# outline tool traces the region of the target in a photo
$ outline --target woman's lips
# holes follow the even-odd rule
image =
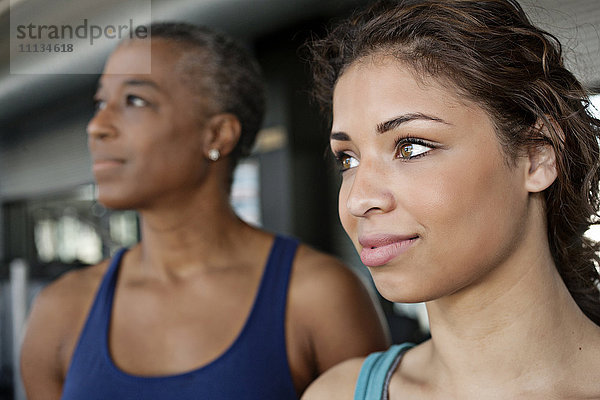
[[[116,159],[96,159],[98,160],[94,160],[92,168],[93,172],[97,173],[98,172],[110,170],[122,166],[124,162],[122,160]]]
[[[386,264],[406,251],[413,245],[418,238],[416,234],[415,236],[382,236],[361,238],[359,241],[363,248],[360,255],[362,263],[368,267],[378,267]]]

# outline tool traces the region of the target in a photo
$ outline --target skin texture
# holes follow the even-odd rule
[[[96,97],[98,109],[88,126],[89,146],[94,162],[93,169],[98,185],[99,200],[108,207],[137,209],[141,217],[142,241],[124,255],[117,285],[109,334],[110,354],[115,364],[126,373],[145,376],[177,374],[201,367],[222,355],[239,334],[251,309],[274,236],[249,226],[236,217],[229,206],[227,156],[239,138],[240,124],[234,115],[207,112],[199,113],[197,106],[211,103],[191,91],[173,72],[180,68],[181,48],[156,38],[152,43],[152,74],[146,75],[113,73],[138,66],[145,42],[135,41],[122,44],[108,60]],[[301,244],[294,261],[285,320],[288,357],[296,390],[300,393],[322,372],[343,360],[385,348],[388,344],[387,334],[369,294],[358,278],[342,264],[331,257]],[[22,351],[22,374],[29,399],[58,399],[76,343],[103,275],[109,263],[105,261],[96,266],[68,273],[44,289],[33,306]],[[208,160],[208,151],[214,148],[220,150],[221,158],[216,163]]]
[[[389,300],[404,302],[425,301],[428,309],[432,339],[407,352],[393,376],[390,386],[390,399],[577,399],[600,398],[597,372],[600,365],[600,329],[585,317],[571,297],[558,274],[549,250],[541,192],[556,179],[555,155],[549,146],[526,152],[513,164],[509,164],[496,137],[492,122],[483,109],[457,96],[448,86],[429,78],[415,78],[414,72],[395,59],[379,54],[358,61],[349,67],[339,79],[334,92],[331,146],[344,170],[339,199],[339,214],[344,227],[360,253],[369,252],[369,238],[405,238],[395,256],[380,265],[376,263],[369,268],[378,289]],[[348,361],[329,371],[307,390],[303,399],[352,399],[356,381],[363,359]]]

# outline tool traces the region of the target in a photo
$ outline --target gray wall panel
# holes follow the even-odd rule
[[[67,123],[61,127],[52,129],[45,132],[30,136],[14,143],[4,144],[0,149],[0,197],[4,200],[14,198],[21,198],[68,189],[83,183],[88,183],[92,181],[92,177],[85,130],[85,122],[80,121]]]

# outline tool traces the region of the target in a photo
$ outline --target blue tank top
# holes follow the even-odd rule
[[[398,345],[392,345],[386,352],[381,352],[373,353],[366,358],[361,368],[359,376],[356,384],[354,400],[389,400],[389,395],[388,390],[390,381],[393,374],[401,360],[405,352],[414,346],[411,342]]]
[[[289,277],[298,242],[293,239],[277,236],[274,242],[251,310],[243,328],[233,344],[220,356],[206,365],[192,371],[180,374],[154,377],[134,376],[121,371],[114,363],[109,353],[108,344],[109,325],[115,288],[121,259],[127,249],[122,249],[114,256],[108,269],[104,276],[72,357],[63,388],[62,400],[116,400],[120,399],[169,400],[205,399],[210,400],[230,399],[285,400],[298,398],[293,383],[287,357],[285,335],[285,314]]]

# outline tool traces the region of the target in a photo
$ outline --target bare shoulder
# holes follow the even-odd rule
[[[39,309],[50,312],[52,314],[68,314],[69,318],[74,317],[73,313],[83,312],[87,312],[86,304],[91,302],[103,276],[108,266],[108,261],[104,261],[96,265],[75,270],[69,271],[45,287],[36,298],[33,308],[32,314]]]
[[[357,274],[336,258],[301,244],[296,257],[289,290],[289,315],[294,321],[294,329],[307,339],[319,374],[341,362],[354,357],[359,357],[388,348],[390,335],[378,302],[371,294]]]
[[[97,288],[109,262],[104,262],[95,266],[69,272],[44,288],[36,298],[27,322],[26,331],[21,350],[21,372],[28,398],[33,400],[42,399],[59,399],[62,391],[62,383],[67,370],[74,347]]]
[[[24,347],[30,344],[31,339],[35,339],[38,335],[47,337],[48,339],[53,338],[59,342],[57,347],[62,351],[69,346],[70,341],[74,343],[79,335],[79,330],[83,324],[103,276],[108,266],[108,260],[96,265],[70,271],[66,273],[48,285],[39,293],[34,302],[28,320]],[[47,336],[50,331],[53,335]]]
[[[300,245],[298,251],[295,261],[294,278],[299,286],[305,289],[309,289],[313,292],[320,290],[327,292],[332,289],[345,290],[358,290],[362,291],[366,290],[365,286],[357,274],[335,257],[316,250],[306,245]],[[307,284],[307,287],[302,286]]]
[[[86,316],[102,277],[108,265],[108,260],[96,265],[67,272],[44,288],[36,297],[28,321],[27,338],[51,330],[59,334],[67,333],[69,329],[76,325]]]
[[[343,362],[328,370],[309,386],[302,397],[302,400],[353,400],[356,384],[364,358],[354,358]]]
[[[105,261],[97,265],[67,272],[62,276],[48,285],[37,295],[28,318],[26,334],[23,345],[23,352],[25,357],[30,347],[35,353],[39,351],[38,346],[51,345],[51,348],[61,352],[71,336],[78,336],[78,328],[83,322],[108,263]]]
[[[306,245],[300,245],[294,264],[294,268],[291,283],[290,294],[296,303],[306,308],[311,314],[317,309],[325,309],[329,307],[339,313],[345,311],[360,314],[361,310],[367,313],[373,312],[375,316],[379,311],[372,295],[357,273],[334,257],[316,250]]]

